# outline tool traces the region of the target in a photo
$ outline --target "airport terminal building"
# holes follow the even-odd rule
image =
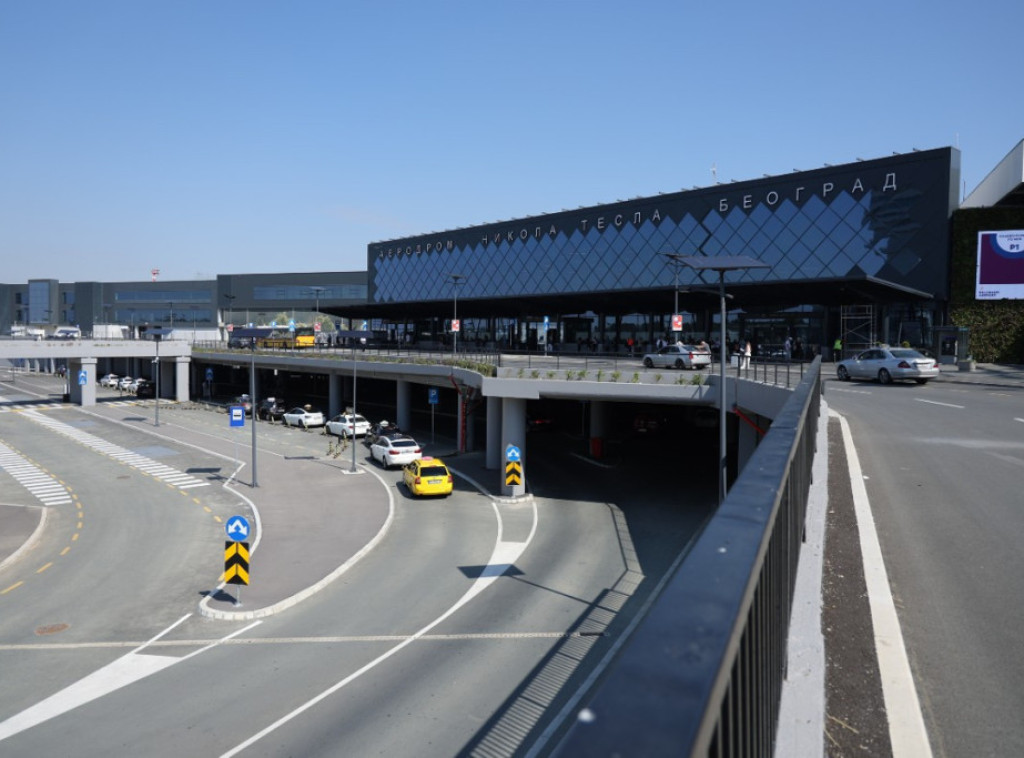
[[[718,335],[717,277],[706,280],[673,256],[749,256],[769,267],[727,273],[726,283],[731,299],[727,326],[730,340],[748,339],[766,351],[790,338],[800,343],[808,356],[828,349],[840,335],[850,347],[882,341],[927,345],[932,327],[942,323],[949,290],[950,221],[958,205],[960,154],[951,147],[650,197],[368,245],[369,314],[379,317],[398,338],[414,342],[444,334],[457,316],[462,343],[533,349],[620,351],[674,336],[671,317],[681,313],[684,338]]]

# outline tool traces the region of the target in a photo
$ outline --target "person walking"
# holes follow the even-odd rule
[[[833,347],[833,363],[838,362],[842,357],[842,349],[843,345],[841,337],[837,337],[834,342]]]
[[[750,360],[752,353],[752,347],[751,343],[748,339],[744,345],[741,362],[741,368],[745,370],[749,370]]]

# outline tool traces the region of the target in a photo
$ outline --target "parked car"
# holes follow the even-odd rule
[[[403,434],[397,424],[386,420],[383,420],[372,425],[365,437],[364,440],[368,446],[373,444],[379,437],[401,435]]]
[[[403,472],[403,480],[410,493],[415,496],[439,495],[444,496],[450,495],[453,490],[453,476],[441,459],[427,456],[413,461],[405,466]]]
[[[155,398],[155,384],[147,380],[140,380],[135,391],[136,397],[141,399],[148,398]]]
[[[117,388],[120,377],[117,375],[109,372],[99,379],[98,385],[111,388]]]
[[[258,419],[273,421],[281,421],[283,416],[288,409],[283,398],[268,397],[261,401],[257,411]]]
[[[934,359],[930,358],[911,348],[877,347],[862,352],[853,358],[840,361],[836,367],[837,377],[842,381],[853,379],[877,380],[882,384],[888,384],[897,380],[912,380],[922,385],[939,375],[939,369]]]
[[[130,387],[131,383],[133,382],[133,378],[129,376],[124,376],[119,379],[117,386],[121,391],[127,391]]]
[[[665,368],[688,369],[703,368],[711,365],[712,357],[710,351],[702,351],[693,345],[667,345],[656,352],[644,354],[643,365],[648,368]]]
[[[339,414],[326,423],[327,433],[346,438],[354,436],[364,437],[370,430],[370,423],[363,415],[356,414],[353,418],[353,414]]]
[[[228,409],[232,406],[242,406],[244,410],[245,415],[252,416],[253,406],[250,395],[246,394],[242,394],[228,404]]]
[[[283,414],[282,419],[285,425],[299,427],[306,429],[313,427],[323,427],[325,423],[324,417],[321,411],[309,405],[305,405],[307,406],[294,408]]]
[[[389,436],[385,435],[380,435],[370,448],[371,457],[379,462],[385,469],[394,466],[404,466],[422,457],[422,452],[420,446],[413,438],[402,435]]]

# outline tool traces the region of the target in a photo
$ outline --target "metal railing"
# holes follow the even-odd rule
[[[585,718],[579,718],[554,753],[561,756],[622,755],[754,758],[773,754],[782,684],[786,673],[787,636],[815,450],[820,399],[820,357],[808,366],[804,377],[721,504],[616,659],[588,705]]]

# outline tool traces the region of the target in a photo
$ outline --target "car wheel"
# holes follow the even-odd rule
[[[885,385],[889,384],[893,381],[891,375],[888,370],[883,368],[879,370],[878,375],[878,379],[881,385]]]
[[[929,380],[926,378],[917,378],[919,379],[915,379],[916,383],[920,385],[922,385],[926,384]]]
[[[848,371],[845,366],[840,365],[837,369],[837,376],[840,381],[850,381],[850,376]]]
[[[649,358],[645,358],[643,361],[643,365],[647,368],[653,368],[653,361]]]
[[[681,359],[677,359],[675,363],[675,368],[681,370],[685,368],[685,364],[683,360]]]

